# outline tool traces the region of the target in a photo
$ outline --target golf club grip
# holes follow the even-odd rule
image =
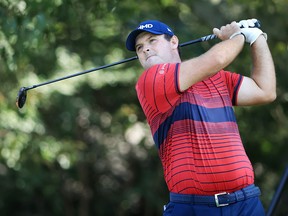
[[[217,38],[217,36],[213,34],[209,35],[202,37],[202,41],[205,41]],[[247,27],[250,28],[260,28],[261,26],[261,24],[259,20],[256,20],[254,23],[254,27]],[[238,27],[242,28],[246,28],[242,25]],[[237,24],[239,24],[238,22]]]
[[[207,35],[197,39],[186,42],[180,44],[179,46],[182,47],[193,44],[205,41],[211,40],[217,38],[216,35],[212,34],[208,35]]]
[[[218,37],[214,34],[209,34],[211,35],[207,35],[197,39],[183,43],[178,46],[182,47],[192,44],[205,41],[212,40]],[[259,20],[255,20],[257,21],[255,22],[254,23],[255,26],[252,28],[260,28],[261,26],[261,24]],[[244,28],[243,24],[242,26],[241,24],[240,28]]]

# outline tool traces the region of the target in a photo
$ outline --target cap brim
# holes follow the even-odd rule
[[[158,35],[162,34],[164,33],[160,33],[155,31],[149,30],[137,29],[133,31],[128,35],[126,42],[126,48],[131,51],[136,51],[135,46],[136,39],[139,34],[143,32],[149,32],[153,34]]]
[[[137,29],[137,30],[132,31],[128,36],[126,42],[126,48],[131,51],[136,51],[135,48],[135,41],[138,35],[142,32],[144,31],[142,30]]]

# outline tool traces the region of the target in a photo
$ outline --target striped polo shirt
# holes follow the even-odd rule
[[[254,183],[254,176],[252,166],[247,156],[242,143],[237,124],[233,108],[237,103],[237,94],[243,78],[240,74],[233,73],[222,70],[205,80],[195,84],[184,92],[180,92],[178,85],[178,72],[181,64],[163,64],[156,65],[143,72],[136,85],[136,89],[139,101],[141,105],[151,129],[154,141],[158,149],[164,172],[164,177],[170,192],[185,194],[193,194],[210,195],[222,192],[232,192]]]

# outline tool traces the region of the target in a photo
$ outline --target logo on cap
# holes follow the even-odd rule
[[[146,25],[141,25],[137,28],[139,29],[152,28],[153,28],[153,24],[144,24]]]

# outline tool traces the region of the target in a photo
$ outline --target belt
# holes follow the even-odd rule
[[[260,189],[253,184],[252,184],[240,190],[230,193],[224,192],[209,196],[203,195],[199,195],[179,194],[170,192],[170,200],[171,202],[195,204],[200,204],[214,206],[219,207],[226,206],[230,204],[245,200],[253,197],[257,197],[261,195],[261,193]]]

